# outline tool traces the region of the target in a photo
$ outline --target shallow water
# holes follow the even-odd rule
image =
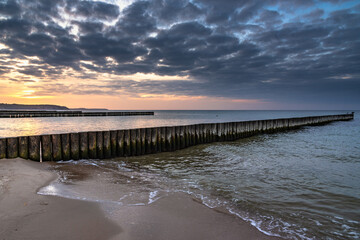
[[[335,122],[325,126],[305,127],[295,131],[257,136],[232,142],[207,144],[169,153],[163,153],[138,157],[103,160],[87,160],[63,162],[51,165],[61,176],[59,180],[40,190],[40,194],[57,195],[112,204],[116,207],[123,205],[143,205],[150,204],[170,192],[186,192],[200,199],[209,207],[224,207],[230,212],[248,221],[266,234],[280,236],[289,239],[360,239],[360,137],[360,122],[357,118],[353,121]],[[271,118],[294,114],[294,112],[273,112],[253,111],[242,119]],[[203,114],[197,120],[201,121],[205,119]],[[324,115],[320,112],[312,115]],[[301,114],[310,115],[309,111]],[[108,208],[110,215],[112,208]]]

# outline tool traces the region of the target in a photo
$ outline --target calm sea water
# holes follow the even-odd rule
[[[360,122],[357,117],[359,113],[355,112],[355,121],[335,122],[325,126],[305,127],[295,131],[257,136],[232,142],[215,143],[193,147],[179,151],[124,159],[68,161],[50,165],[61,176],[58,180],[41,189],[39,193],[101,202],[108,214],[113,214],[123,205],[147,205],[173,192],[185,192],[199,199],[210,208],[220,207],[256,226],[261,231],[269,235],[281,236],[287,239],[360,239]],[[345,112],[297,111],[160,111],[154,116],[114,118],[6,119],[1,125],[0,136],[79,131],[113,129],[208,122],[217,122],[344,113]]]
[[[151,127],[166,126],[183,125],[199,123],[207,123],[226,122],[248,120],[255,120],[276,118],[289,117],[298,117],[318,115],[337,114],[347,113],[347,111],[155,111],[155,116],[125,116],[103,117],[66,117],[34,118],[0,118],[0,137],[9,137],[35,135],[45,134],[90,131],[117,130],[122,129]]]

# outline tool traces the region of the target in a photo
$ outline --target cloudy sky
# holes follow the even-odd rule
[[[11,103],[49,103],[77,107],[103,107],[113,109],[352,109],[360,109],[360,4],[358,0],[291,0],[155,0],[149,1],[119,0],[84,1],[76,0],[0,0],[0,102]]]

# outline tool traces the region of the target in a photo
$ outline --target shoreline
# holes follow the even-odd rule
[[[196,199],[184,193],[175,193],[160,199],[150,205],[140,206],[121,206],[112,210],[111,214],[107,214],[103,210],[101,203],[70,199],[56,196],[38,195],[37,191],[58,177],[56,173],[47,169],[49,165],[21,159],[1,159],[0,164],[0,204],[1,208],[0,217],[0,239],[113,239],[227,239],[280,239],[282,238],[268,236],[261,232],[249,223],[235,216],[217,209],[211,209],[201,203]]]

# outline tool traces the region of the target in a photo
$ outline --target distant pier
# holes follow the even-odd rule
[[[117,111],[100,112],[74,111],[50,111],[28,110],[24,111],[12,110],[0,110],[0,118],[21,118],[44,117],[94,117],[117,116],[129,116],[150,115],[154,115],[154,112],[129,112],[121,111],[123,112]]]
[[[231,141],[256,135],[290,130],[299,128],[304,126],[321,125],[337,121],[346,121],[354,119],[354,113],[349,114],[318,116],[248,121],[219,123],[198,124],[178,126],[170,126],[146,128],[87,132],[43,135],[5,138],[0,138],[0,158],[19,158],[30,159],[36,161],[50,161],[88,159],[102,159],[120,157],[138,156],[148,154],[163,152],[170,152],[205,143]]]

